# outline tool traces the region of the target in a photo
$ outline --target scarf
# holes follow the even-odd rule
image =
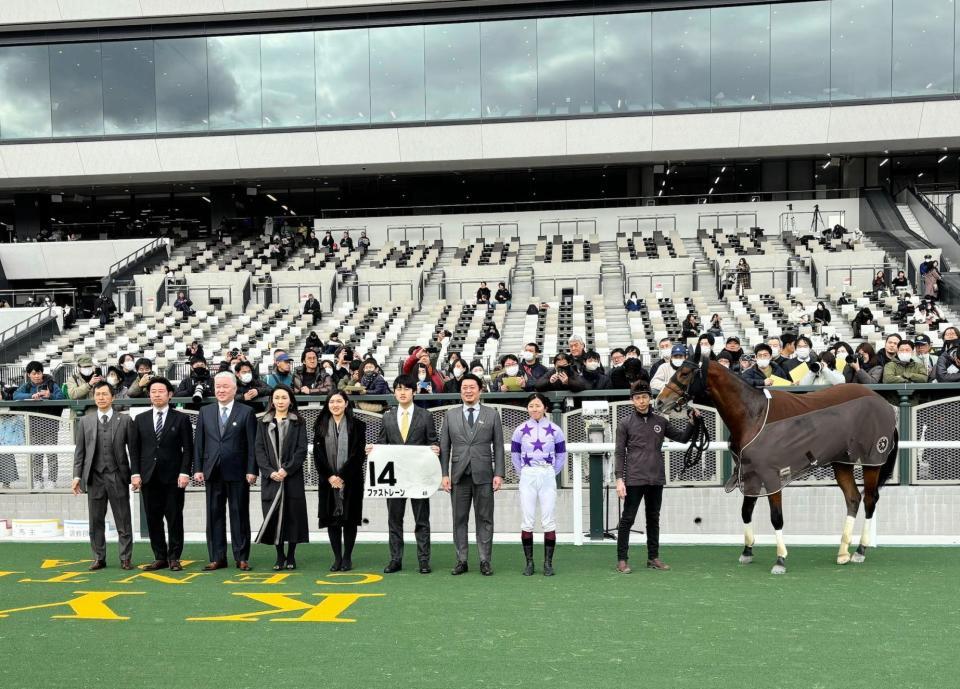
[[[334,473],[339,473],[348,460],[349,446],[348,434],[346,431],[346,423],[345,419],[341,422],[342,436],[332,416],[329,419],[327,432],[325,436],[325,446],[327,457],[327,461]]]

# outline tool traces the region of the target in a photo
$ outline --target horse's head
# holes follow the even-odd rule
[[[667,413],[679,411],[694,399],[696,395],[706,390],[706,379],[709,357],[704,357],[700,364],[690,360],[684,361],[658,395],[654,403],[654,410],[659,413]]]

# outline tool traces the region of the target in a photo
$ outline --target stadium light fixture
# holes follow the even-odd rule
[[[711,187],[709,191],[708,190],[708,195],[711,195],[713,193],[714,189],[714,187]]]
[[[886,158],[882,161],[881,161],[878,167],[882,167],[886,165],[889,161],[889,158]]]
[[[945,159],[946,161],[947,156],[948,155],[944,154],[938,160],[938,164],[942,163]]]
[[[924,172],[919,172],[921,173],[918,173],[917,177],[920,178],[924,175]]]
[[[266,197],[272,201],[276,202],[278,200],[271,194],[266,194]]]
[[[714,184],[718,184],[720,180],[720,178],[718,175],[715,180]]]
[[[206,196],[202,196],[201,199],[208,203],[211,203],[210,199]]]
[[[822,167],[823,170],[827,169],[830,165],[831,161],[829,159]]]
[[[660,189],[658,193],[658,197],[663,195],[663,189]]]
[[[721,174],[725,172],[726,168],[726,166],[723,166],[721,169]]]

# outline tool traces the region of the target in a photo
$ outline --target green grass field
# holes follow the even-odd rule
[[[298,572],[275,585],[261,581],[233,584],[238,573],[232,569],[193,577],[188,583],[175,584],[130,577],[115,564],[116,546],[111,544],[109,569],[88,575],[85,563],[41,568],[45,558],[79,559],[90,557],[88,547],[78,544],[0,544],[0,570],[17,574],[0,574],[0,611],[87,598],[79,592],[123,593],[101,603],[124,620],[50,619],[56,615],[95,614],[98,608],[82,605],[79,614],[67,605],[0,613],[0,687],[7,689],[114,687],[224,688],[303,687],[631,687],[870,687],[957,687],[960,683],[959,552],[946,548],[884,548],[871,552],[865,565],[834,566],[835,548],[792,548],[787,576],[770,576],[773,548],[758,548],[755,564],[740,567],[733,547],[666,547],[662,554],[675,570],[663,573],[641,568],[626,577],[613,572],[613,546],[558,547],[555,578],[522,577],[519,546],[496,546],[494,558],[495,577],[483,578],[474,568],[462,578],[448,575],[454,557],[450,544],[435,544],[434,573],[426,577],[411,570],[359,585],[360,576],[329,577],[327,544],[301,546]],[[379,573],[385,563],[386,545],[359,545],[353,559],[358,572]],[[187,621],[192,618],[275,610],[284,600],[289,610],[232,621]],[[269,573],[273,550],[255,546],[253,563],[260,580]],[[200,559],[174,578],[198,572],[205,559],[203,546],[189,545],[185,556]],[[338,616],[356,622],[323,622],[350,601]],[[643,565],[643,547],[633,549],[634,565]],[[138,543],[137,555],[146,561],[149,548]],[[380,594],[350,600],[341,594]],[[305,618],[294,624],[274,620]],[[254,599],[240,594],[271,595]]]

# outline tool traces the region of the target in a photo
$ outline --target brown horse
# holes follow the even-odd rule
[[[730,448],[737,460],[738,474],[733,478],[743,491],[742,517],[744,524],[744,547],[739,561],[744,564],[752,563],[754,539],[751,522],[758,496],[766,495],[769,501],[771,521],[776,535],[777,557],[772,574],[785,574],[787,551],[783,537],[782,487],[812,466],[832,465],[837,483],[843,492],[847,509],[837,562],[844,565],[852,559],[848,551],[855,519],[862,499],[866,518],[858,547],[852,558],[857,563],[863,562],[870,543],[871,527],[880,489],[892,474],[898,453],[895,417],[889,405],[878,395],[864,386],[847,384],[802,395],[779,391],[758,390],[727,369],[704,358],[700,363],[685,361],[658,396],[654,406],[659,413],[678,411],[697,396],[708,396],[730,432]],[[864,488],[862,498],[855,481],[854,466],[861,461],[863,465]],[[813,417],[820,410],[827,410],[826,416]]]

